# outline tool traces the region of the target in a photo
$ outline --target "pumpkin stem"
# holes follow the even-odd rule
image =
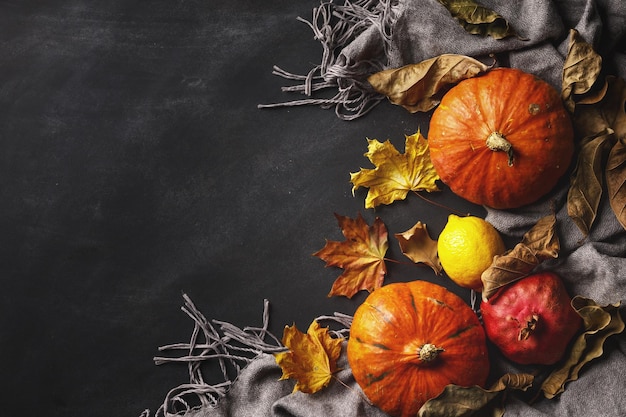
[[[499,151],[506,152],[508,159],[508,165],[511,166],[513,165],[514,157],[514,153],[513,148],[510,142],[499,132],[492,132],[486,140],[486,144],[489,149],[493,151]]]
[[[532,333],[536,328],[539,318],[538,314],[533,314],[531,317],[527,318],[526,322],[526,326],[519,330],[518,339],[520,341],[528,339]]]
[[[420,347],[418,351],[418,355],[419,359],[425,362],[430,362],[436,359],[439,354],[445,350],[436,346],[430,343],[426,343]]]

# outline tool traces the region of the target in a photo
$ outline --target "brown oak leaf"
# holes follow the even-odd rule
[[[285,327],[282,340],[283,345],[290,350],[274,354],[275,360],[282,370],[281,380],[293,379],[297,381],[292,392],[300,391],[306,393],[315,393],[328,385],[334,373],[339,370],[337,366],[337,361],[341,353],[343,338],[332,338],[327,328],[321,328],[317,321],[313,321],[306,334],[299,331],[295,325]]]
[[[365,203],[365,208],[373,208],[381,204],[390,204],[395,201],[405,199],[409,191],[425,191],[429,192],[439,191],[436,182],[439,178],[431,162],[428,144],[419,131],[412,135],[406,136],[405,145],[405,153],[401,154],[388,139],[384,144],[376,140],[368,140],[368,152],[364,154],[376,168],[372,169],[361,168],[359,172],[349,174],[353,187],[353,192],[362,186],[369,188]]]
[[[426,225],[418,221],[412,228],[402,233],[399,233],[394,235],[398,241],[403,254],[416,263],[422,263],[431,267],[436,274],[440,275],[443,270],[438,256],[437,245],[437,241],[432,239],[429,234]]]
[[[388,235],[387,228],[378,216],[370,227],[359,213],[355,220],[348,217],[335,214],[346,241],[327,241],[324,247],[313,254],[326,262],[326,266],[334,266],[345,269],[343,273],[336,279],[328,296],[345,296],[350,298],[360,290],[365,290],[369,292],[381,287],[386,273],[385,255],[388,248]]]

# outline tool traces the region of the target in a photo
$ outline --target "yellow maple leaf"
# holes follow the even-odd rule
[[[386,274],[385,255],[388,248],[388,233],[386,227],[380,218],[376,218],[373,225],[369,226],[359,212],[356,220],[348,217],[335,214],[343,234],[346,238],[344,242],[326,240],[326,245],[313,255],[325,261],[327,266],[336,266],[344,269],[343,273],[336,279],[328,296],[345,296],[350,298],[360,290],[372,291],[382,286],[383,281]]]
[[[365,203],[365,208],[373,208],[381,204],[390,204],[395,201],[405,199],[409,191],[425,191],[430,192],[439,190],[435,181],[439,179],[430,158],[428,143],[419,131],[412,135],[406,136],[405,147],[405,153],[401,154],[389,140],[382,143],[375,139],[368,139],[368,152],[364,154],[377,168],[371,169],[361,168],[359,172],[350,173],[350,180],[353,185],[353,192],[361,186],[369,188]]]
[[[292,392],[300,391],[307,393],[315,393],[327,386],[331,379],[333,374],[339,370],[336,363],[341,353],[343,338],[334,338],[329,335],[328,328],[322,328],[317,321],[313,321],[306,334],[299,331],[295,325],[285,327],[283,335],[282,342],[290,351],[274,354],[277,363],[281,368],[283,373],[280,380],[293,379],[297,381]]]

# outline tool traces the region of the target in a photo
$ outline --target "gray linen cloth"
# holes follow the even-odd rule
[[[468,34],[436,0],[323,2],[310,25],[326,49],[316,76],[308,78],[302,92],[309,94],[305,99],[287,105],[315,104],[335,108],[338,116],[347,119],[363,116],[377,99],[363,80],[373,71],[418,62],[447,52],[485,58],[495,52],[500,65],[515,67],[536,74],[560,90],[562,68],[567,49],[569,29],[573,28],[603,56],[605,70],[626,79],[626,56],[622,45],[626,37],[626,2],[622,0],[531,0],[511,1],[481,0],[481,4],[496,11],[508,20],[523,40],[514,37],[502,40]],[[556,208],[561,249],[560,256],[539,266],[556,271],[565,281],[569,292],[590,298],[602,305],[626,300],[626,233],[613,214],[606,198],[601,203],[597,219],[588,237],[584,238],[576,226],[568,217],[565,203],[568,185],[566,181],[538,203],[515,210],[488,210],[487,220],[514,243],[542,217]],[[217,401],[181,412],[186,417],[249,417],[272,416],[276,417],[385,416],[383,412],[363,401],[345,358],[341,357],[338,377],[353,389],[335,382],[316,394],[292,393],[293,381],[279,381],[281,371],[268,351],[261,346],[256,357],[238,373],[232,386],[220,393]],[[512,395],[506,405],[506,417],[579,416],[626,417],[626,336],[622,334],[607,340],[604,355],[583,368],[580,379],[568,384],[564,393],[551,400],[543,399],[531,404]],[[332,100],[314,98],[315,83],[326,88],[338,88],[339,92]],[[341,43],[320,26],[342,33]],[[344,17],[334,27],[330,19],[331,14]],[[167,403],[156,414],[171,415]],[[195,384],[190,391],[202,393],[202,385]],[[503,370],[515,371],[514,367],[502,365]],[[348,22],[349,15],[358,17]]]
[[[285,87],[286,91],[303,93],[296,99],[281,103],[263,104],[258,107],[306,105],[319,105],[326,108],[334,107],[338,117],[348,120],[363,116],[383,99],[367,82],[367,76],[382,69],[395,68],[425,60],[445,53],[471,56],[491,63],[495,55],[499,65],[515,67],[534,74],[548,82],[560,91],[564,58],[567,53],[569,29],[576,29],[603,57],[606,70],[623,78],[626,74],[626,53],[623,48],[626,23],[624,0],[521,0],[515,1],[485,0],[478,3],[498,13],[510,23],[518,36],[501,39],[469,35],[437,0],[355,0],[342,3],[323,1],[319,7],[314,9],[310,25],[324,50],[321,61],[304,79],[303,84]],[[298,76],[276,67],[275,74],[298,80]],[[334,96],[328,98],[328,90],[337,91]]]

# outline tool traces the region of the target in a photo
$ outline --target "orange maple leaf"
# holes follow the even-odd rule
[[[341,295],[350,298],[360,290],[365,290],[369,292],[381,287],[386,273],[385,255],[388,248],[388,233],[386,227],[380,218],[376,218],[372,226],[368,226],[361,214],[355,219],[335,214],[346,241],[340,242],[327,240],[325,247],[313,254],[326,262],[326,266],[336,266],[344,269],[343,273],[336,279],[328,296]]]
[[[290,351],[275,354],[275,359],[283,372],[280,380],[291,379],[297,379],[293,392],[300,391],[307,393],[315,393],[328,385],[334,373],[338,371],[337,362],[341,352],[343,338],[331,338],[327,328],[321,328],[317,321],[313,321],[306,334],[299,331],[295,325],[285,327],[282,342]]]

